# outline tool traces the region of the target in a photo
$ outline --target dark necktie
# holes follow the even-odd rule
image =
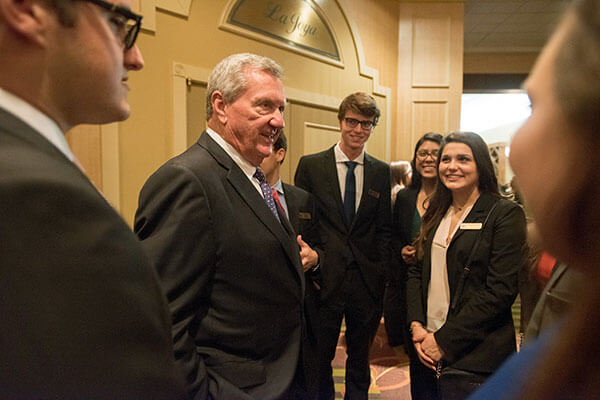
[[[266,179],[261,169],[257,168],[253,176],[255,178],[259,181],[260,185],[265,201],[267,205],[279,222],[280,221],[279,217],[273,197],[272,187],[267,183]]]
[[[344,200],[344,208],[345,214],[348,224],[351,224],[353,220],[355,215],[356,195],[356,181],[354,172],[357,162],[351,161],[344,162],[348,168],[346,175],[345,189]]]
[[[284,208],[283,207],[281,203],[279,197],[278,192],[274,187],[272,191],[272,192],[274,200],[281,210],[282,214],[287,218],[288,218]]]

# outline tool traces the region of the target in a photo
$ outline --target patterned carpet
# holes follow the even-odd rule
[[[408,358],[402,346],[393,348],[388,345],[387,337],[382,317],[370,354],[371,374],[371,384],[369,392],[369,400],[411,400],[408,362]],[[343,323],[335,358],[332,363],[334,370],[334,379],[336,391],[336,399],[343,399],[344,391],[344,379],[346,355],[345,350],[344,325]],[[518,344],[520,344],[519,328],[520,322],[520,299],[518,298],[512,308],[513,319],[515,323]]]
[[[408,359],[402,347],[391,348],[388,344],[384,326],[382,319],[371,350],[370,358],[372,383],[369,392],[369,399],[386,400],[410,400],[410,390],[408,364]],[[343,399],[344,391],[344,381],[346,354],[345,351],[345,341],[342,328],[335,358],[332,363],[334,370],[334,379],[336,390],[336,399]]]

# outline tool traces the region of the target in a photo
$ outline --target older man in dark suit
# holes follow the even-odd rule
[[[355,93],[343,99],[338,112],[338,117],[341,131],[341,141],[328,150],[301,158],[295,176],[296,185],[308,191],[316,198],[319,232],[327,260],[322,269],[321,307],[319,311],[320,399],[334,399],[334,390],[331,363],[335,355],[342,318],[345,318],[347,351],[345,399],[367,399],[370,382],[369,350],[381,317],[383,293],[389,258],[388,249],[391,229],[390,180],[389,165],[365,153],[364,147],[378,120],[380,112],[373,98],[365,93]]]
[[[142,18],[129,10],[130,0],[110,2],[56,0],[52,2],[0,0],[0,294],[0,399],[176,399],[185,394],[173,360],[169,317],[164,296],[160,290],[157,278],[139,242],[125,223],[80,170],[63,133],[81,123],[107,123],[126,119],[129,114],[126,82],[128,72],[143,68],[141,53],[134,44]],[[114,19],[124,23],[115,30]]]
[[[193,146],[161,167],[148,180],[141,191],[134,229],[154,261],[168,298],[173,316],[173,336],[176,361],[185,372],[189,394],[196,399],[262,399],[302,398],[306,386],[303,351],[307,336],[304,321],[304,276],[294,231],[277,206],[263,172],[257,167],[269,153],[283,126],[284,95],[280,67],[270,59],[250,54],[235,54],[221,61],[210,74],[207,89],[207,112],[208,128]]]

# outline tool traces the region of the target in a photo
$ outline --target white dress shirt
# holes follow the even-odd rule
[[[258,179],[254,177],[255,172],[257,167],[250,164],[232,145],[227,142],[216,132],[210,128],[207,128],[206,130],[210,137],[227,153],[240,168],[263,198],[264,196],[259,183]]]
[[[0,107],[13,115],[31,127],[45,138],[65,155],[72,162],[75,158],[69,147],[64,134],[56,123],[56,122],[24,100],[0,88]]]

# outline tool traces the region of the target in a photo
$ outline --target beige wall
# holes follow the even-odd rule
[[[144,15],[145,30],[140,34],[138,43],[147,64],[142,71],[129,74],[131,90],[129,97],[133,112],[129,121],[102,128],[96,142],[102,153],[97,170],[108,197],[130,224],[133,220],[139,191],[149,175],[173,155],[179,153],[197,137],[203,127],[204,110],[200,90],[205,83],[210,69],[225,56],[238,52],[252,52],[273,58],[285,68],[284,82],[290,104],[285,115],[292,148],[283,170],[284,179],[291,180],[299,157],[306,151],[333,139],[336,127],[335,111],[342,98],[353,91],[365,91],[375,96],[384,114],[368,145],[368,152],[386,161],[410,158],[415,139],[427,130],[449,130],[458,124],[462,86],[462,44],[463,4],[461,0],[419,3],[393,0],[313,0],[322,10],[331,26],[341,54],[343,67],[320,61],[287,49],[220,29],[219,25],[230,0],[139,0],[138,4]],[[421,45],[415,45],[420,40],[434,47],[423,53]],[[488,68],[482,61],[474,64],[479,71]]]
[[[183,75],[189,73],[195,85],[205,80],[209,70],[222,58],[236,52],[252,52],[273,58],[285,68],[284,83],[291,99],[320,105],[333,110],[348,93],[358,91],[374,93],[385,115],[376,133],[379,137],[370,143],[369,152],[389,162],[389,132],[393,130],[389,86],[395,85],[396,73],[393,66],[397,49],[397,26],[393,12],[388,16],[390,7],[395,10],[393,0],[374,0],[367,2],[355,0],[317,0],[334,29],[344,64],[344,69],[291,51],[219,29],[219,25],[227,1],[193,0],[187,18],[171,12],[156,11],[148,5],[154,0],[141,0],[146,26],[155,27],[155,32],[142,31],[139,38],[139,46],[145,58],[146,66],[141,72],[130,74],[131,93],[129,97],[133,112],[129,120],[119,126],[119,164],[120,210],[125,219],[131,224],[137,204],[138,193],[148,176],[175,153],[174,148],[177,135],[174,118],[187,105],[186,92],[174,77],[174,62],[183,66]],[[376,64],[385,73],[369,68]],[[156,0],[156,4],[165,4],[166,0]],[[293,164],[288,175],[296,168]]]

